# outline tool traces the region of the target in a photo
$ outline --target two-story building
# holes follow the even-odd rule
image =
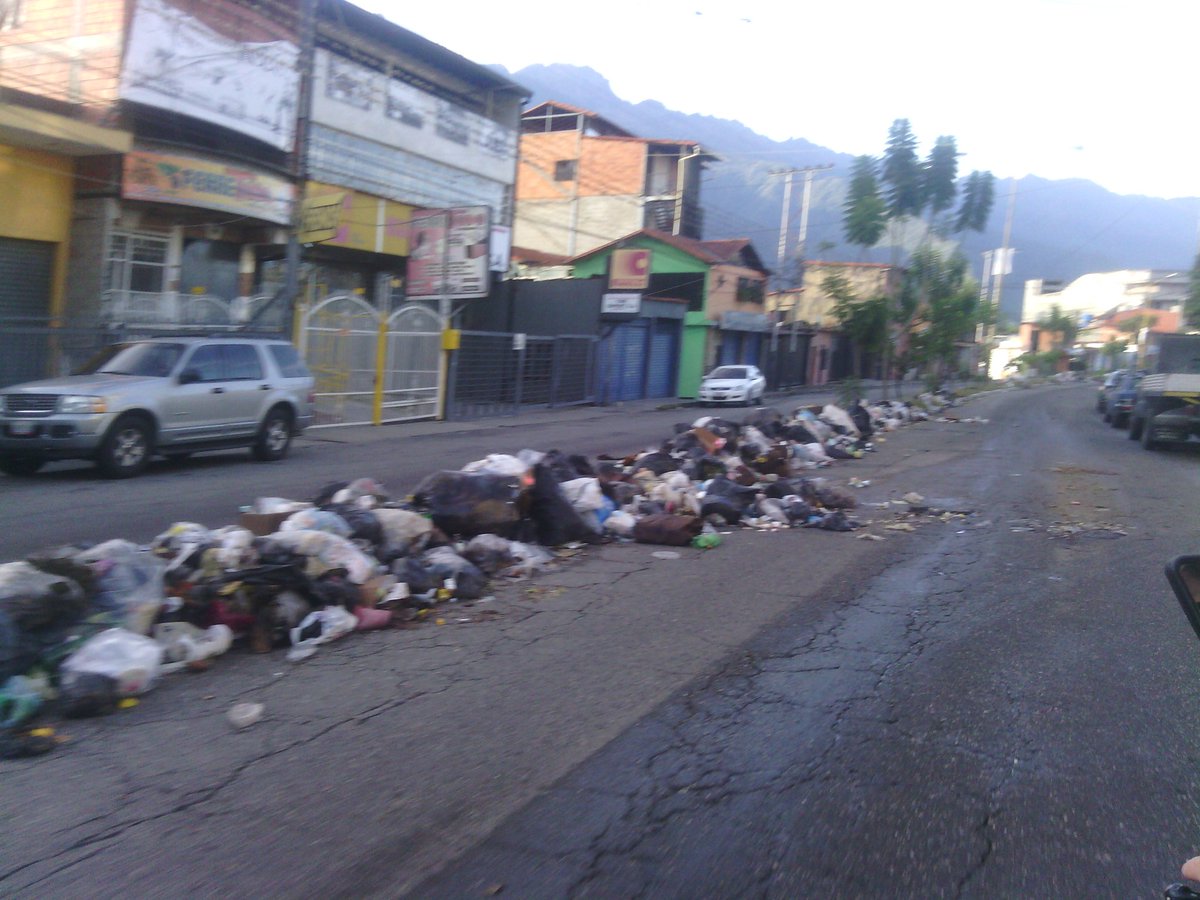
[[[521,116],[520,161],[517,177],[513,242],[520,247],[574,257],[645,228],[686,238],[701,239],[703,219],[700,203],[700,177],[705,164],[718,158],[695,141],[639,138],[599,115],[558,101],[548,101],[525,111]]]

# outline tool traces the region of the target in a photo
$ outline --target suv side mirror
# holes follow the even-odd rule
[[[177,378],[180,385],[184,385],[201,382],[200,373],[195,369],[189,368],[182,371]]]

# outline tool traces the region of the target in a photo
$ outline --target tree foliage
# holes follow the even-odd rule
[[[929,210],[931,222],[940,214],[953,206],[957,193],[957,184],[958,154],[955,138],[951,136],[939,136],[936,141],[921,169],[923,201]]]
[[[838,321],[842,331],[854,341],[865,353],[879,353],[887,345],[889,337],[889,299],[884,296],[862,299],[857,296],[848,282],[840,273],[832,272],[827,275],[822,284],[824,291],[834,299],[832,314]]]
[[[887,187],[887,204],[889,218],[898,219],[919,215],[924,204],[921,166],[917,152],[917,140],[907,119],[896,119],[890,128],[882,166],[882,180]]]
[[[879,241],[886,227],[887,205],[881,193],[876,171],[877,161],[869,155],[863,155],[855,158],[852,165],[850,182],[847,197],[843,207],[843,229],[847,242],[865,248],[871,248]]]
[[[977,284],[967,276],[967,260],[958,253],[948,255],[933,247],[922,247],[915,252],[907,273],[908,292],[918,292],[923,300],[913,313],[916,323],[912,339],[913,362],[929,365],[939,372],[952,366],[956,360],[959,341],[973,340],[976,327],[984,317],[992,316],[992,310],[980,306]]]
[[[1060,348],[1068,347],[1073,344],[1079,328],[1078,321],[1076,317],[1063,311],[1058,304],[1052,304],[1048,312],[1037,320],[1038,327],[1050,336],[1055,347]]]
[[[963,187],[963,196],[955,222],[954,230],[958,232],[970,230],[982,232],[986,225],[994,204],[994,176],[989,172],[973,171],[966,180]]]

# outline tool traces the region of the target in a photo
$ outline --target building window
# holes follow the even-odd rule
[[[168,240],[164,238],[141,235],[114,233],[110,242],[105,275],[105,287],[107,291],[123,293],[162,293],[166,287],[166,267]]]
[[[746,277],[739,277],[736,292],[736,301],[741,302],[764,303],[764,283],[759,280]]]
[[[23,0],[0,0],[0,31],[6,31],[15,30],[21,27],[23,20]]]
[[[555,164],[554,177],[556,181],[574,181],[576,177],[577,160],[571,160],[558,160]]]

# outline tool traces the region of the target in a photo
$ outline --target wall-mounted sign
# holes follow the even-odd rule
[[[616,249],[611,254],[608,286],[612,290],[644,290],[648,288],[651,268],[651,249]]]
[[[317,243],[397,256],[407,256],[409,251],[408,232],[412,207],[359,192],[314,182],[308,182],[301,218],[300,241],[307,244]]]
[[[406,295],[411,298],[426,297],[468,298],[486,296],[490,291],[489,263],[490,211],[489,207],[468,207],[455,209],[414,211],[409,222],[409,246]]]
[[[640,293],[603,293],[601,300],[601,315],[629,315],[636,316],[640,312],[642,296]]]
[[[138,0],[131,23],[119,90],[121,98],[177,112],[243,133],[283,150],[291,150],[294,137],[299,86],[298,49],[284,29],[267,18],[242,9],[233,15],[226,4],[189,3],[187,11],[162,0]]]
[[[320,48],[315,57],[312,114],[314,123],[352,134],[367,135],[385,147],[399,149],[504,184],[514,183],[518,138],[516,130],[405,82]]]
[[[122,196],[128,199],[167,203],[222,211],[279,224],[289,223],[294,192],[291,184],[284,179],[239,167],[182,155],[136,150],[125,155],[123,162]]]

